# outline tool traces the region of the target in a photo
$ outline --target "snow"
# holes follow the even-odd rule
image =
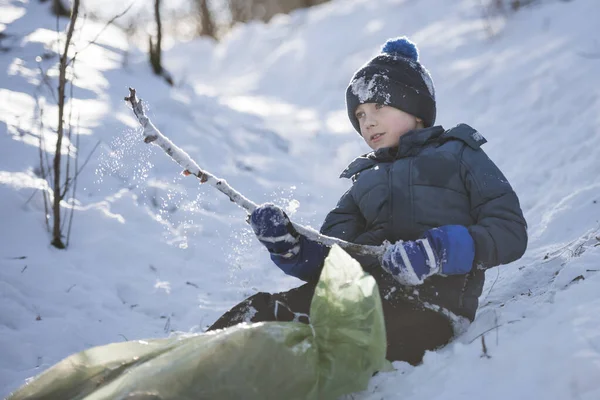
[[[386,75],[380,74],[374,74],[368,81],[366,77],[361,77],[352,82],[351,86],[351,90],[354,95],[357,96],[360,102],[364,102],[372,98],[375,93],[379,90],[379,85],[382,84],[389,79]],[[386,94],[386,103],[390,102],[389,101],[389,94]]]
[[[213,188],[181,175],[181,169],[157,147],[144,144],[139,124],[123,100],[129,85],[137,89],[154,124],[189,156],[256,203],[272,202],[294,212],[293,221],[316,228],[351,183],[336,178],[353,158],[369,150],[347,119],[343,94],[354,71],[376,54],[386,39],[404,34],[419,45],[421,61],[435,80],[439,124],[449,127],[465,121],[490,141],[483,147],[518,192],[529,227],[530,243],[523,259],[489,271],[476,321],[450,345],[428,354],[418,368],[395,362],[396,371],[376,375],[365,392],[353,395],[354,399],[400,398],[405,399],[600,399],[600,273],[600,156],[600,93],[598,31],[600,4],[595,0],[547,1],[506,16],[485,17],[479,1],[335,0],[312,9],[274,18],[270,24],[252,23],[237,27],[219,44],[204,40],[176,44],[164,54],[165,66],[178,83],[173,89],[151,74],[144,51],[129,47],[125,34],[109,26],[94,44],[88,44],[105,26],[87,19],[75,34],[77,55],[72,122],[81,135],[77,150],[72,142],[69,154],[91,159],[80,174],[76,199],[63,201],[63,208],[75,211],[68,251],[52,248],[44,220],[43,179],[39,179],[39,134],[43,134],[45,149],[52,152],[57,104],[47,88],[56,88],[58,38],[55,19],[47,15],[48,4],[35,1],[0,0],[0,27],[7,36],[0,44],[10,50],[0,53],[0,395],[5,396],[30,378],[72,353],[101,344],[203,331],[232,305],[259,291],[282,291],[300,284],[275,268],[245,221],[245,212]]]

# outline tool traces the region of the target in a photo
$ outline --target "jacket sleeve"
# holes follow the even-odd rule
[[[318,280],[325,260],[329,252],[329,247],[308,239],[301,235],[299,239],[299,252],[291,258],[287,258],[277,254],[271,253],[270,255],[273,262],[286,274],[297,278],[307,282]]]
[[[527,246],[527,225],[522,213],[517,195],[503,174],[483,150],[465,146],[461,156],[461,175],[470,197],[471,215],[476,224],[468,227],[469,232],[473,238],[475,245],[475,251],[474,266],[480,269],[485,269],[517,260],[524,254]]]
[[[300,236],[300,248],[298,254],[290,258],[286,258],[276,254],[271,254],[272,261],[285,273],[305,281],[313,281],[318,279],[323,266],[324,261],[329,252],[329,247]],[[337,205],[327,216],[320,230],[322,234],[342,239],[348,241],[353,241],[362,231],[365,224],[361,214],[352,197],[350,190],[342,196]]]

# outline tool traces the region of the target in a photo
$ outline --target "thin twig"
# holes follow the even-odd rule
[[[485,301],[492,291],[497,281],[498,281],[500,271],[497,267],[497,275],[490,289],[483,300],[482,299],[481,304],[485,303]]]
[[[37,189],[34,189],[34,190],[30,196],[24,204],[24,205],[28,205],[29,203],[33,198],[38,191],[39,189],[35,188]]]
[[[498,322],[498,315],[497,310],[494,310],[494,317],[495,315],[494,321],[496,326],[498,327],[499,323]],[[497,327],[496,332],[496,346],[500,345],[499,344],[499,330]]]
[[[163,327],[165,333],[169,333],[169,332],[171,328],[171,321],[170,316],[168,316],[166,322],[164,328]]]
[[[57,12],[56,17],[56,27],[55,25],[56,31],[56,44],[57,48],[56,50],[56,54],[60,54],[60,39],[59,20],[59,16]]]
[[[46,173],[44,163],[44,154],[46,153],[43,149],[44,144],[43,137],[43,108],[38,104],[38,109],[40,121],[39,142],[40,171],[40,173],[45,182],[47,183]],[[44,219],[46,227],[48,232],[52,231],[49,224],[49,209],[47,195],[48,195],[47,190],[43,190],[44,212]],[[37,96],[36,94],[36,100],[39,100]]]
[[[71,206],[67,231],[66,242],[66,246],[69,247],[71,228],[72,228],[72,224],[74,213],[74,209],[76,196],[77,180],[77,176],[79,175],[78,166],[79,153],[80,143],[80,133],[79,129],[80,115],[78,115],[76,133],[76,145],[77,151],[75,157],[75,170],[78,171],[73,179],[73,188],[71,198]]]
[[[497,329],[503,325],[496,324],[496,325],[486,330],[480,334],[474,337],[469,343],[470,344],[472,343],[480,337],[485,334],[492,331],[492,330]],[[511,324],[516,322],[520,322],[520,320],[509,320],[511,321],[507,321],[506,324]]]
[[[184,175],[193,175],[197,177],[201,183],[207,183],[228,196],[230,200],[246,210],[248,213],[252,213],[257,207],[257,205],[232,188],[225,180],[217,178],[209,172],[201,169],[195,161],[193,161],[187,153],[176,145],[159,131],[145,114],[142,103],[142,100],[137,98],[135,89],[129,88],[130,96],[124,98],[132,107],[134,113],[143,128],[144,143],[152,143],[160,147],[177,163],[184,169]],[[361,245],[349,242],[336,238],[326,236],[319,233],[315,230],[292,222],[293,226],[297,232],[303,235],[310,240],[318,242],[328,246],[338,245],[350,253],[356,255],[370,255],[375,256],[381,259],[389,243],[378,246]]]
[[[77,167],[75,168],[77,172],[76,173],[71,180],[72,181],[76,180],[78,177],[83,171],[88,163],[91,159],[92,156],[102,142],[103,141],[99,140],[98,141],[90,152],[86,158],[85,162],[82,164],[81,168],[77,169]],[[77,140],[79,140],[79,137],[77,137]]]
[[[487,333],[495,329],[499,328],[499,326],[495,326],[491,328],[490,328],[473,338],[469,343],[469,344],[473,343],[473,342]]]
[[[35,92],[36,105],[39,115],[38,114],[39,122],[39,147],[41,152],[40,169],[41,177],[46,180],[48,184],[48,188],[53,188],[53,174],[50,174],[52,170],[49,157],[48,152],[44,150],[45,145],[44,138],[44,109],[39,103],[39,96]],[[45,196],[49,196],[47,189],[45,192]]]
[[[109,20],[94,38],[85,45],[82,49],[77,52],[78,54],[82,52],[87,49],[90,45],[95,44],[96,44],[96,42],[105,30],[116,20],[124,15],[130,10],[137,0],[133,0],[125,9],[124,11],[118,14]],[[68,62],[74,61],[75,56]]]
[[[59,102],[58,101],[54,92],[54,90],[48,78],[47,71],[44,71],[42,65],[41,67],[41,62],[37,64],[39,69],[42,77],[42,82],[46,85],[49,90],[48,90],[52,96],[55,103]]]
[[[600,229],[600,225],[599,223],[595,229],[591,230],[579,237],[573,240],[557,250],[548,253],[544,256],[543,261],[545,262],[549,262],[561,256],[567,252],[571,252],[571,256],[574,256],[574,251],[570,248],[574,245],[579,242],[581,242],[581,244],[585,244],[591,237],[591,236],[596,234]],[[577,246],[581,246],[578,243]]]
[[[70,156],[72,148],[72,123],[73,101],[74,94],[73,96],[74,87],[73,82],[75,79],[74,69],[75,67],[75,57],[73,57],[72,76],[70,80],[69,105],[68,127],[67,136],[68,145],[67,148],[67,158],[65,176],[65,180],[61,194],[61,199],[65,197],[68,191],[70,184],[70,162],[71,158]]]
[[[488,358],[488,359],[492,357],[488,354],[488,352],[487,347],[485,341],[485,336],[481,336],[482,352],[483,352],[482,357]]]

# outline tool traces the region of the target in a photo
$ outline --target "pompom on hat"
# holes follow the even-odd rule
[[[397,37],[399,38],[388,39],[381,49],[381,53],[369,61],[354,74],[346,91],[346,104],[349,118],[355,129],[360,133],[360,126],[355,114],[356,108],[363,103],[378,103],[392,106],[423,120],[425,127],[434,126],[436,115],[435,90],[430,74],[419,62],[419,55],[417,46],[406,37]]]

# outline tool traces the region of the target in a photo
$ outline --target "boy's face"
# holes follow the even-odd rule
[[[365,103],[358,106],[355,112],[356,117],[359,122],[361,134],[368,145],[374,150],[386,147],[393,147],[398,145],[400,137],[411,130],[415,129],[423,126],[416,117],[394,107],[376,103]]]

